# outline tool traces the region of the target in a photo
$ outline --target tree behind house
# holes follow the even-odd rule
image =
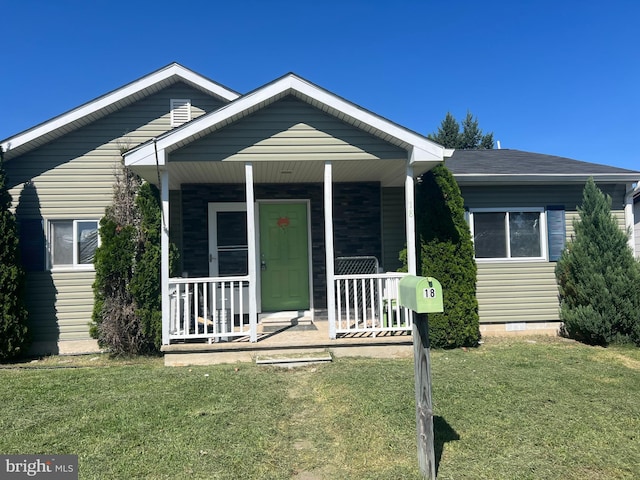
[[[589,179],[583,191],[583,201],[579,210],[579,219],[574,222],[574,236],[563,252],[555,270],[560,293],[560,318],[564,322],[563,331],[568,337],[593,345],[605,345],[617,341],[633,341],[640,346],[640,265],[634,257],[628,242],[628,234],[621,230],[611,212],[611,198],[604,195],[598,188],[593,179]]]
[[[15,216],[10,210],[12,199],[6,187],[3,159],[3,153],[0,146],[0,361],[12,359],[26,353],[30,343],[30,338],[27,323],[28,316],[24,301],[24,286],[25,276],[20,257],[18,232]]]
[[[468,111],[462,123],[462,132],[460,129],[460,125],[454,117],[448,112],[435,134],[428,135],[428,138],[447,148],[464,149],[493,149],[494,146],[493,133],[483,134],[479,127],[478,120]]]

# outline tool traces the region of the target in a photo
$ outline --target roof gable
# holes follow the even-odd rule
[[[405,128],[358,106],[291,73],[245,95],[213,112],[203,116],[188,124],[156,138],[156,146],[158,150],[168,153],[216,131],[290,95],[313,106],[330,115],[334,116],[342,121],[410,152],[412,162],[439,162],[446,156],[450,155],[450,151],[419,134]],[[152,141],[128,152],[125,156],[126,165],[154,165],[156,161],[155,156],[155,148]],[[160,163],[164,163],[164,155],[161,155]]]
[[[176,63],[169,65],[89,102],[3,141],[0,145],[3,149],[7,160],[18,156],[36,148],[122,108],[178,82],[183,82],[227,102],[235,100],[239,94],[188,69]]]
[[[327,159],[338,160],[407,160],[407,152],[400,148],[344,122],[338,118],[330,115],[293,96],[289,95],[243,118],[242,122],[235,122],[216,132],[199,138],[185,146],[171,152],[170,162],[237,161],[307,161]]]

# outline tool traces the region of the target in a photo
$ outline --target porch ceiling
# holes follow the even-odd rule
[[[384,187],[399,187],[404,186],[407,162],[405,159],[391,160],[380,160],[371,159],[333,162],[333,182],[379,182]],[[168,162],[169,178],[169,189],[178,190],[181,184],[212,183],[245,183],[244,162],[220,161],[216,162]],[[324,161],[310,161],[300,162],[274,161],[253,162],[254,183],[322,183],[324,178]],[[131,166],[137,173],[156,185],[158,176],[155,166]],[[414,165],[414,176],[418,176],[434,165],[421,163]]]

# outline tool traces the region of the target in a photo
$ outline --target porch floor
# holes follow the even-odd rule
[[[252,343],[245,338],[228,342],[204,343],[179,343],[162,346],[165,366],[206,365],[224,363],[253,362],[258,355],[290,354],[303,354],[327,352],[336,357],[361,356],[375,358],[398,358],[411,357],[413,353],[412,335],[408,332],[379,332],[374,336],[370,334],[354,334],[340,335],[334,341],[329,338],[329,322],[323,318],[312,321],[305,319],[294,319],[287,321],[262,321],[258,326],[258,342]]]

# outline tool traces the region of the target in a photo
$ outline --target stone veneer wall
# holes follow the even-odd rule
[[[382,253],[381,230],[381,193],[379,184],[372,182],[362,183],[337,183],[333,184],[334,198],[334,244],[335,256],[350,256],[373,255],[380,260]],[[208,276],[208,202],[243,202],[245,198],[245,187],[241,184],[194,184],[182,186],[182,242],[183,248],[181,254],[184,271],[191,277]],[[259,184],[254,187],[256,200],[285,199],[310,200],[310,213],[314,307],[319,308],[326,308],[326,284],[324,225],[323,185],[319,184]]]

